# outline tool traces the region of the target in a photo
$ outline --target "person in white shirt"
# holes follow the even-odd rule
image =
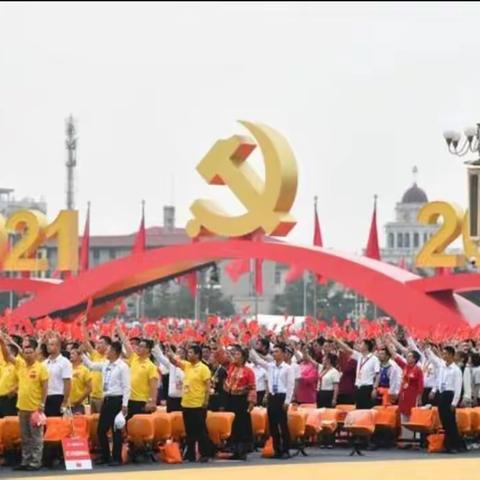
[[[272,437],[274,450],[275,453],[274,458],[282,459],[289,458],[290,438],[288,426],[287,412],[293,396],[295,384],[294,371],[284,360],[286,347],[282,344],[278,344],[273,347],[272,354],[274,361],[268,362],[260,357],[254,350],[251,350],[251,360],[266,370],[269,391],[267,411],[269,426],[269,430]]]
[[[128,366],[120,357],[122,353],[122,344],[116,340],[109,347],[107,353],[107,361],[103,362],[93,362],[85,355],[82,356],[83,363],[91,370],[103,372],[103,386],[104,398],[101,409],[97,431],[102,457],[95,463],[99,465],[108,463],[111,466],[121,466],[122,430],[114,428],[115,417],[121,412],[125,418],[127,414],[131,388],[130,379],[130,370]],[[110,429],[112,431],[113,443],[113,450],[111,454],[107,434]]]
[[[43,362],[47,368],[49,375],[48,389],[45,406],[45,414],[47,417],[62,416],[64,408],[69,407],[69,402],[73,372],[72,364],[68,359],[61,354],[61,342],[58,337],[48,338],[47,346],[47,350],[49,354],[48,358]]]
[[[480,406],[480,353],[471,353],[472,375],[472,407]]]
[[[332,353],[328,353],[324,355],[323,364],[319,365],[319,376],[317,396],[317,408],[335,408],[337,402],[339,382],[340,382],[341,374],[336,368],[338,361],[338,356]]]
[[[445,433],[444,447],[446,452],[453,453],[466,450],[465,444],[459,434],[456,419],[456,409],[461,399],[461,395],[463,379],[461,370],[455,363],[455,348],[446,345],[443,349],[443,360],[438,357],[428,348],[426,351],[427,356],[436,364],[439,371],[437,386],[431,391],[432,397],[438,389],[439,394],[438,407],[440,419]]]
[[[183,382],[184,374],[183,370],[172,363],[164,354],[158,344],[152,349],[152,354],[157,364],[165,368],[169,375],[168,382],[168,391],[166,404],[167,412],[180,411],[182,410],[181,405],[181,400],[183,388]],[[172,345],[172,350],[181,360],[185,360],[185,350],[182,348],[175,349]]]
[[[261,367],[253,363],[248,363],[245,365],[252,369],[255,375],[256,388],[257,400],[256,405],[260,406],[262,405],[266,394],[267,388],[267,378],[266,371]]]
[[[359,351],[354,350],[344,342],[337,338],[335,338],[336,343],[338,344],[339,348],[350,354],[353,359],[357,361],[356,379],[355,384],[356,388],[355,399],[357,409],[369,409],[373,408],[376,395],[375,385],[377,385],[380,368],[380,364],[378,358],[373,354],[374,342],[367,339],[363,340],[360,345]]]

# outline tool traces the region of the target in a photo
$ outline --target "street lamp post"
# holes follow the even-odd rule
[[[480,241],[480,123],[475,127],[469,127],[465,128],[464,133],[465,137],[462,142],[462,135],[458,132],[450,130],[443,133],[450,153],[462,157],[469,153],[476,153],[479,157],[475,160],[465,162],[467,167],[469,210],[469,231],[471,239],[478,244]]]

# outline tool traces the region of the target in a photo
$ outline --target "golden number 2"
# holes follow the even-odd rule
[[[62,210],[51,224],[46,228],[46,239],[57,238],[57,250],[58,254],[57,265],[57,270],[62,271],[78,271],[78,212],[74,210]]]
[[[419,267],[449,267],[451,268],[463,265],[466,258],[462,255],[448,254],[444,253],[446,248],[460,235],[462,231],[463,213],[461,208],[455,205],[444,202],[437,201],[428,203],[419,211],[418,218],[419,223],[430,225],[438,223],[439,218],[443,217],[443,222],[435,233],[423,247],[416,257],[416,265]]]
[[[9,217],[5,225],[5,231],[22,235],[21,239],[14,245],[12,249],[7,255],[4,262],[4,270],[11,271],[45,271],[48,267],[47,260],[34,258],[37,250],[45,240],[45,234],[47,223],[45,215],[39,211],[31,210],[23,210],[15,213]]]

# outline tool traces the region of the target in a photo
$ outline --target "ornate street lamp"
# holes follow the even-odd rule
[[[476,243],[480,243],[480,194],[479,190],[480,186],[480,123],[475,127],[469,127],[465,128],[464,133],[465,137],[462,142],[462,135],[458,132],[449,130],[443,133],[450,153],[462,157],[470,152],[478,155],[477,159],[465,162],[467,166],[468,187],[469,209],[469,231],[471,239]]]

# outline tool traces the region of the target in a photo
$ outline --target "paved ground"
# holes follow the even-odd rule
[[[62,469],[54,470],[43,470],[33,473],[14,472],[9,468],[0,468],[0,479],[25,479],[33,477],[37,480],[45,479],[58,480],[62,478],[85,480],[193,480],[255,480],[259,478],[265,480],[269,477],[279,480],[318,480],[319,475],[338,480],[348,479],[363,480],[378,478],[382,480],[480,480],[480,451],[472,451],[462,455],[430,454],[424,452],[400,451],[399,450],[367,452],[364,457],[348,457],[348,449],[322,450],[313,448],[308,450],[308,457],[296,457],[290,460],[266,460],[261,458],[259,454],[252,454],[246,462],[216,460],[206,465],[191,464],[167,465],[161,463],[139,464],[132,464],[114,469],[106,467],[97,467],[93,471],[76,473],[66,472]]]

